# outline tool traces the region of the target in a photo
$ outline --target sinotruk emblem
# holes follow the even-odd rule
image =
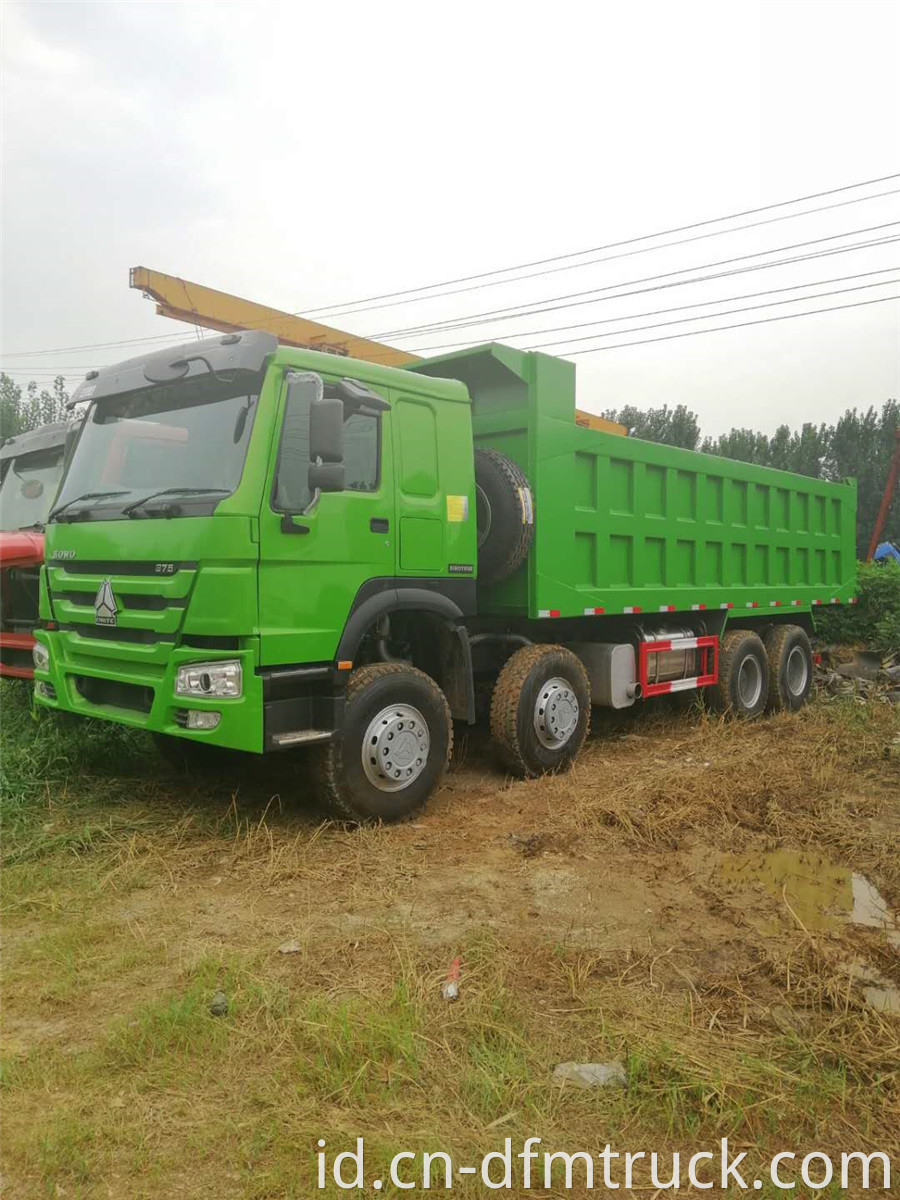
[[[110,580],[106,579],[101,584],[97,592],[95,600],[95,624],[100,625],[113,626],[117,625],[117,604]]]

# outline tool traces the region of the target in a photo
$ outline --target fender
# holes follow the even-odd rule
[[[379,616],[403,610],[416,610],[434,613],[455,623],[476,610],[475,581],[470,579],[451,579],[383,577],[369,580],[361,586],[355,598],[343,630],[336,654],[337,661],[353,661],[365,632]]]

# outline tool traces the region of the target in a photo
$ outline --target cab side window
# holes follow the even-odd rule
[[[378,484],[378,418],[367,414],[352,413],[345,419],[344,429],[345,489],[366,492],[374,492]]]
[[[314,375],[302,375],[290,381],[282,428],[273,504],[277,511],[300,513],[309,505],[312,495],[308,482],[310,460],[309,455],[309,424],[310,404],[319,392],[321,381]],[[345,490],[376,492],[379,482],[379,458],[380,442],[378,417],[353,410],[344,418],[344,442]]]

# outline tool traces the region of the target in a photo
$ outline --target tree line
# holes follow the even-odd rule
[[[683,404],[642,410],[630,405],[602,414],[626,426],[630,434],[643,439],[797,473],[831,482],[854,477],[858,484],[857,551],[861,559],[866,553],[885,486],[889,462],[895,446],[895,432],[900,426],[900,401],[888,398],[880,408],[848,409],[832,424],[805,423],[797,430],[783,423],[771,436],[742,426],[717,437],[702,436],[697,415]],[[881,539],[900,543],[900,487],[891,506]]]
[[[858,510],[857,543],[859,557],[864,557],[880,503],[895,442],[895,430],[900,427],[900,402],[889,398],[880,409],[847,409],[834,424],[805,423],[797,430],[783,423],[771,436],[742,426],[717,437],[702,436],[697,415],[683,404],[639,409],[632,405],[604,412],[604,416],[626,426],[631,436],[832,481],[853,477],[858,481]],[[0,440],[66,417],[69,397],[63,376],[58,376],[48,389],[32,381],[22,387],[6,374],[0,372]],[[900,487],[889,511],[883,538],[900,544]]]
[[[7,373],[0,373],[0,441],[46,424],[64,420],[70,415],[66,409],[69,396],[63,376],[57,376],[49,387],[40,388],[34,380],[24,386],[18,385]]]

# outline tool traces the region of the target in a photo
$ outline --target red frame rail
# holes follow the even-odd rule
[[[714,634],[694,637],[680,637],[654,642],[640,642],[639,647],[639,679],[644,697],[709,686],[718,682],[718,661],[719,639]],[[651,654],[691,649],[699,649],[702,653],[702,665],[700,674],[689,678],[653,683],[648,682],[648,661]]]

